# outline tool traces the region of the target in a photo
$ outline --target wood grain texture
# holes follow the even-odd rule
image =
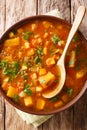
[[[44,129],[42,130],[74,130],[73,127],[73,109],[71,108],[63,112],[61,112],[59,113],[54,115],[51,119],[44,123],[43,126]]]
[[[63,0],[65,1],[61,0],[38,0],[38,14],[43,14],[50,11],[50,10],[57,9],[58,9],[63,16],[65,20],[66,19],[68,21],[70,21],[70,5],[69,0]]]
[[[32,0],[32,3],[31,0],[9,0],[9,3],[8,0],[6,0],[6,29],[12,25],[16,22],[26,17],[31,16],[36,14],[36,0]]]
[[[0,0],[0,37],[2,35],[4,31],[5,19],[5,0],[1,1],[3,0]],[[4,130],[4,119],[5,113],[4,100],[1,96],[0,94],[0,130]]]
[[[77,9],[80,5],[84,5],[86,7],[86,11],[85,16],[79,29],[80,29],[80,30],[87,40],[87,0],[71,0],[71,21],[73,22]]]

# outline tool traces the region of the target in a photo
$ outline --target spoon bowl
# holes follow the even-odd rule
[[[47,98],[51,98],[55,96],[60,93],[60,92],[62,89],[65,82],[66,76],[66,72],[64,63],[66,52],[70,43],[71,43],[72,39],[79,27],[81,23],[85,13],[85,7],[84,6],[80,6],[77,11],[77,12],[74,22],[70,31],[68,37],[64,50],[62,55],[57,63],[57,65],[60,71],[60,79],[58,84],[56,88],[52,91],[47,93],[43,93],[43,97]]]

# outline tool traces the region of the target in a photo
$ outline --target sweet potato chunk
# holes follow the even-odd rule
[[[54,81],[55,77],[51,72],[49,72],[45,75],[38,78],[40,79],[38,79],[41,85],[45,88],[46,88]]]
[[[15,37],[17,38],[7,39],[4,43],[4,45],[7,46],[15,46],[19,45],[19,37]]]
[[[25,106],[29,106],[33,105],[32,97],[30,96],[26,97],[24,99]]]
[[[11,86],[10,86],[7,92],[7,96],[13,98],[15,94],[16,96],[17,92],[15,88]]]
[[[45,101],[42,99],[37,99],[36,108],[40,110],[43,110],[45,105]]]
[[[39,71],[39,74],[40,76],[46,74],[46,69],[45,68],[41,68]]]

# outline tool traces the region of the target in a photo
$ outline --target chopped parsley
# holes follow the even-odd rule
[[[68,95],[71,96],[72,96],[73,92],[73,89],[72,88],[68,88],[67,91]]]
[[[37,64],[42,62],[41,58],[37,56],[35,59],[35,63]]]
[[[59,43],[57,42],[61,40],[60,39],[55,33],[54,35],[51,40],[52,40],[52,41],[54,44]]]
[[[24,91],[23,89],[24,93],[25,93],[29,96],[32,95],[32,90],[30,89],[30,85],[28,83],[26,86],[25,84]]]
[[[56,96],[49,99],[49,100],[53,102],[58,100],[59,99],[59,95]]]
[[[31,32],[23,32],[23,34],[22,35],[25,40],[29,40],[30,36],[33,36],[34,34],[34,33],[30,31]]]
[[[19,96],[18,95],[14,95],[14,101],[17,102],[18,102],[19,98]]]
[[[80,40],[80,38],[76,35],[75,35],[72,40],[72,42],[76,42]]]

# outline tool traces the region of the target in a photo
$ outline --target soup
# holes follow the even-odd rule
[[[84,84],[87,79],[87,49],[86,49],[84,44],[80,37],[79,33],[76,33],[67,51],[65,60],[66,74],[67,72],[65,84],[62,90],[59,94],[52,98],[48,99],[43,97],[43,93],[51,91],[56,88],[60,79],[60,72],[56,64],[62,54],[70,29],[70,27],[64,23],[48,20],[44,20],[40,19],[42,20],[30,21],[31,22],[25,24],[18,28],[11,31],[5,41],[0,46],[0,80],[1,86],[4,91],[9,98],[21,106],[33,111],[51,111],[62,107],[72,100],[81,90]]]

